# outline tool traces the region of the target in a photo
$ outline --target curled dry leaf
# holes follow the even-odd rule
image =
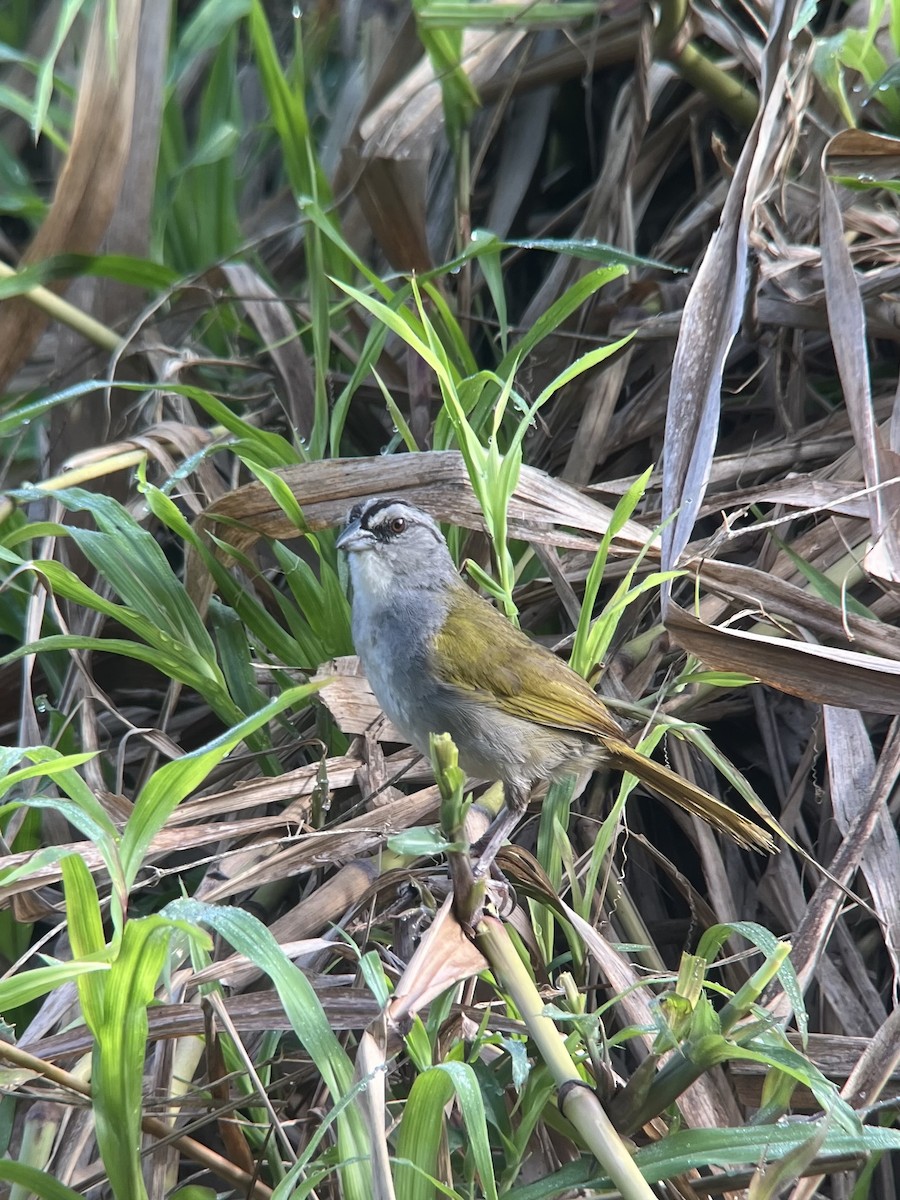
[[[287,304],[273,290],[251,266],[239,263],[227,263],[213,269],[209,274],[214,279],[223,278],[259,334],[280,378],[282,402],[290,425],[305,441],[311,437],[314,417],[315,387],[312,368]]]
[[[749,232],[756,208],[776,177],[775,166],[790,124],[779,119],[786,99],[787,58],[784,48],[792,20],[792,5],[778,5],[766,49],[762,104],[734,172],[717,232],[712,237],[685,306],[673,363],[666,424],[663,482],[663,512],[678,514],[661,535],[663,569],[672,569],[690,538],[707,487],[718,433],[722,379],[726,356],[740,325],[747,289]]]
[[[871,573],[894,584],[900,584],[900,454],[888,444],[877,427],[872,402],[867,342],[867,323],[858,278],[845,237],[836,183],[828,172],[848,171],[848,162],[856,164],[854,173],[873,179],[886,167],[896,170],[899,157],[897,140],[858,130],[850,130],[833,137],[823,152],[820,180],[822,269],[829,327],[844,398],[866,485],[873,541],[864,563]]]
[[[711,669],[743,672],[773,687],[815,702],[893,715],[900,713],[900,662],[847,650],[804,643],[706,624],[672,603],[666,617],[666,626],[673,639]]]
[[[449,988],[486,969],[488,965],[484,957],[463,930],[453,911],[454,897],[448,896],[416,949],[395,989],[394,995],[387,1005],[386,1016],[389,1024],[402,1029],[416,1013]]]
[[[109,41],[105,6],[98,7],[94,13],[86,52],[70,149],[58,181],[52,207],[22,259],[25,264],[36,263],[59,253],[95,253],[106,231],[116,205],[130,149],[141,0],[119,0],[116,17],[116,39]],[[22,296],[0,304],[0,385],[9,379],[30,354],[46,324],[46,316]],[[115,46],[115,61],[109,61],[109,45]]]
[[[824,728],[827,750],[831,802],[839,828],[845,837],[873,801],[876,760],[870,737],[860,711],[826,705],[824,711]],[[877,817],[866,838],[860,866],[870,893],[872,905],[879,917],[882,932],[894,972],[894,990],[900,985],[900,895],[896,886],[900,875],[900,842],[886,803],[887,797],[883,794],[877,797]]]
[[[374,495],[397,495],[419,505],[443,520],[471,529],[483,529],[483,518],[470,486],[462,455],[454,450],[434,453],[326,460],[291,467],[275,472],[287,483],[301,507],[310,531],[341,524],[352,504]],[[509,510],[510,536],[552,545],[592,551],[609,526],[613,510],[535,468],[523,467]],[[299,532],[262,483],[251,483],[227,495],[206,510],[198,523],[200,533],[209,528],[239,550],[248,550],[260,537],[291,538]],[[188,589],[203,610],[213,589],[210,578],[196,554],[189,554],[187,566]],[[617,533],[613,547],[639,549],[652,538],[649,529],[631,519]]]

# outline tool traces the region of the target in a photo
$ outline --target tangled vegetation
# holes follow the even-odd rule
[[[9,0],[0,13],[0,698],[0,1177],[12,1198],[507,1197],[773,1195],[891,1200],[900,1077],[900,788],[900,321],[900,0],[853,3],[389,1],[380,4]],[[778,836],[779,853],[754,856],[608,772],[537,798],[499,860],[508,889],[472,881],[468,848],[503,800],[491,787],[471,803],[451,745],[439,738],[426,764],[384,723],[353,656],[345,578],[333,531],[358,499],[397,493],[437,515],[474,586],[593,681],[641,745]]]

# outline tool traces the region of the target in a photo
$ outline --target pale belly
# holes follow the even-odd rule
[[[365,674],[382,709],[398,730],[422,755],[429,755],[429,734],[449,733],[458,748],[460,765],[472,777],[489,781],[501,780],[521,793],[540,780],[553,778],[569,769],[579,771],[602,760],[602,751],[596,742],[580,734],[529,722],[502,710],[483,693],[454,687],[437,680],[430,657],[430,636],[411,637],[411,631],[433,623],[408,606],[403,610],[380,611],[377,618],[354,612],[354,638]]]
[[[386,716],[416,749],[428,756],[430,734],[448,733],[458,748],[460,764],[469,776],[488,781],[501,780],[521,790],[540,780],[553,778],[569,769],[578,771],[599,761],[602,755],[597,745],[581,735],[531,723],[504,712],[476,693],[467,693],[430,679],[426,661],[405,654],[386,662],[377,653],[369,664],[361,654],[369,683]]]

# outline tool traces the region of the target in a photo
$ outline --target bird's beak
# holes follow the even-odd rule
[[[371,534],[361,528],[359,520],[355,520],[348,524],[341,532],[336,541],[336,549],[349,553],[361,551],[370,548],[374,540]]]

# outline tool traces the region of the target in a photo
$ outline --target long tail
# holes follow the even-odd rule
[[[624,742],[612,741],[605,744],[608,763],[615,768],[635,775],[650,789],[676,804],[689,813],[700,817],[712,826],[729,835],[743,848],[760,852],[773,853],[777,846],[768,832],[742,816],[704,790],[686,780],[665,766],[643,755]]]

